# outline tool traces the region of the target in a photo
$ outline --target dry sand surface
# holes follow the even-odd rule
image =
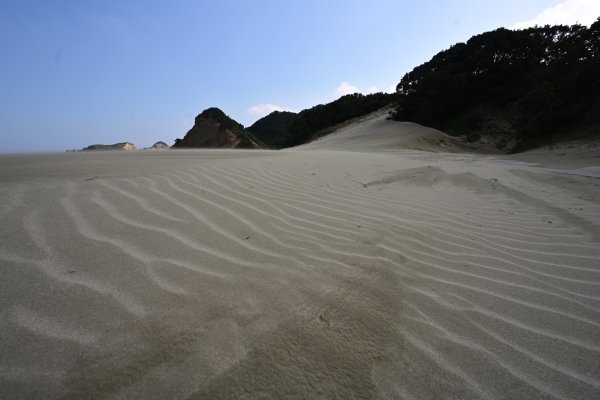
[[[378,118],[361,122],[312,144],[291,151],[198,151],[75,153],[0,157],[0,397],[42,399],[569,399],[600,399],[600,181],[595,178],[564,174],[504,161],[516,159],[462,153],[458,144],[440,132]],[[598,158],[563,160],[559,168],[599,167]],[[539,154],[550,169],[555,156]]]

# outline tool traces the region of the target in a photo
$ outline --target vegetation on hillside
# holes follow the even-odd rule
[[[254,124],[247,128],[248,131],[271,148],[276,149],[284,147],[289,137],[291,125],[298,119],[298,113],[283,111],[273,111],[272,113],[256,121]]]
[[[514,31],[502,28],[472,37],[467,43],[459,43],[437,54],[429,61],[415,68],[404,76],[397,86],[398,102],[395,118],[419,123],[440,129],[450,134],[512,134],[520,141],[516,151],[555,141],[598,134],[600,125],[600,18],[589,28],[580,25],[538,27]]]
[[[274,112],[258,120],[247,130],[274,149],[296,146],[306,143],[331,132],[327,130],[341,123],[365,115],[394,103],[395,94],[378,93],[366,95],[356,93],[343,96],[332,102],[315,106],[304,110],[297,114],[289,112]]]
[[[498,147],[515,142],[506,136],[516,138],[517,145],[512,151],[523,150],[557,141],[600,136],[600,18],[589,28],[579,25],[537,27],[514,31],[502,28],[475,36],[435,55],[431,60],[415,68],[404,76],[398,85],[395,94],[378,93],[367,95],[357,93],[344,96],[327,104],[321,104],[296,114],[289,112],[273,112],[246,129],[217,108],[207,109],[196,118],[196,125],[203,118],[217,120],[223,128],[232,131],[241,141],[237,147],[255,147],[257,142],[263,147],[279,148],[297,146],[327,134],[338,124],[363,116],[393,103],[398,104],[394,114],[395,119],[415,122],[436,128],[455,135],[465,135],[471,140],[477,140],[482,135],[499,135]],[[176,139],[175,147],[190,147],[183,139]]]
[[[333,102],[317,106],[301,111],[289,130],[289,136],[284,147],[290,147],[306,143],[326,134],[325,129],[354,118],[368,114],[388,105],[393,103],[395,99],[395,94],[377,93],[366,95],[356,93],[343,96]]]

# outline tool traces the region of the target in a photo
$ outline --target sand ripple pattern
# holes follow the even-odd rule
[[[66,180],[6,185],[1,189],[3,228],[0,244],[1,284],[0,397],[192,399],[239,398],[526,399],[600,399],[600,275],[599,210],[592,209],[586,222],[568,210],[576,202],[563,193],[559,204],[526,193],[526,175],[503,170],[500,182],[470,173],[450,173],[414,153],[408,166],[394,156],[307,151],[250,156],[245,154],[209,161],[200,159],[159,171],[89,180]],[[535,187],[551,191],[553,185],[536,177]]]

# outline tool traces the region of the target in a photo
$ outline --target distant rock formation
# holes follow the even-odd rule
[[[172,148],[261,148],[266,147],[250,133],[246,131],[242,125],[227,116],[224,112],[217,108],[210,108],[205,110],[195,118],[195,124],[187,133],[183,139],[176,139]]]
[[[97,144],[91,145],[87,147],[82,149],[82,151],[108,150],[127,150],[125,151],[137,150],[137,149],[133,143],[127,142],[121,142],[123,143],[110,144],[112,145]]]
[[[152,149],[168,149],[171,147],[165,143],[164,141],[159,141],[154,144],[154,145],[149,148]]]

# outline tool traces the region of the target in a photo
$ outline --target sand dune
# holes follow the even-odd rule
[[[371,114],[337,130],[333,133],[301,146],[296,147],[296,149],[312,149],[321,150],[325,149],[359,151],[396,152],[400,150],[413,150],[433,152],[461,152],[467,150],[461,141],[438,130],[413,123],[388,120],[390,110],[385,109]]]
[[[374,118],[293,151],[187,151],[1,156],[0,161],[1,267],[0,294],[0,395],[4,398],[85,399],[351,398],[408,399],[587,399],[600,398],[600,185],[595,178],[559,174],[518,164],[498,163],[493,158],[458,152],[461,147],[439,131]]]

